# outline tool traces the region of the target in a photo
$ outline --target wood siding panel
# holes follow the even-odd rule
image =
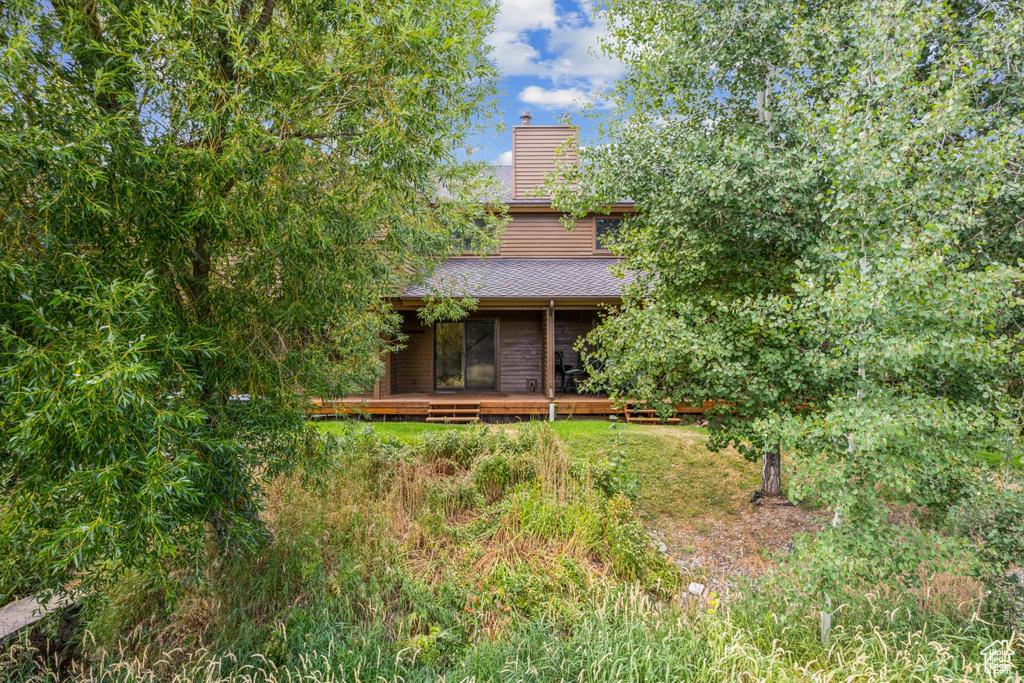
[[[398,365],[398,361],[397,354],[393,353],[390,353],[391,359],[391,381],[389,385],[388,392],[390,394],[398,393],[398,373],[401,369]]]
[[[523,257],[542,258],[565,257],[586,257],[594,255],[594,219],[589,217],[578,220],[575,229],[567,231],[558,214],[544,213],[535,214],[516,214],[505,228],[498,255],[502,257]]]
[[[596,313],[589,311],[560,311],[556,309],[555,316],[555,350],[563,353],[564,363],[575,368],[581,368],[580,354],[574,349],[577,340],[587,334],[596,325]]]
[[[543,312],[544,348],[544,367],[543,380],[544,390],[549,398],[554,398],[555,394],[554,375],[554,327],[553,308],[549,308]]]
[[[500,317],[499,330],[500,368],[499,372],[500,380],[498,390],[505,392],[527,392],[529,380],[537,381],[537,396],[541,395],[542,388],[543,354],[543,333],[540,316],[534,311],[501,313]]]
[[[379,384],[381,397],[386,397],[392,394],[394,390],[394,381],[392,369],[392,354],[385,352],[383,360],[384,362],[384,373],[381,378]]]
[[[400,366],[397,353],[388,353],[389,361],[389,394],[395,394],[399,393],[399,380]]]
[[[548,175],[554,171],[556,154],[559,147],[569,139],[578,137],[576,128],[563,126],[515,126],[513,130],[513,183],[515,199],[528,199],[546,195],[546,193],[536,194],[538,187],[542,185]],[[578,157],[573,149],[565,158],[566,162],[577,163]]]
[[[432,392],[434,388],[433,383],[433,329],[423,327],[414,313],[404,313],[405,318],[402,329],[408,336],[406,347],[396,354],[393,365],[398,368],[396,393],[409,393]]]

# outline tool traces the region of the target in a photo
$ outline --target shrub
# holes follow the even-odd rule
[[[458,429],[428,432],[421,441],[420,450],[425,460],[447,468],[466,469],[471,465],[474,459],[486,452],[495,438],[485,425],[479,424],[466,429]]]
[[[447,518],[451,518],[474,509],[483,502],[478,492],[471,482],[461,479],[453,481],[444,480],[432,482],[427,485],[426,494],[429,509],[442,514]]]
[[[953,546],[930,540],[936,532],[896,529],[890,540],[906,544],[907,562],[927,560],[934,573],[914,577],[899,590],[870,572],[830,595],[833,620],[830,644],[822,646],[816,612],[827,604],[814,578],[848,562],[834,545],[799,545],[780,571],[744,585],[722,608],[697,598],[677,603],[682,577],[669,558],[653,549],[630,498],[620,493],[607,498],[542,425],[493,436],[464,468],[436,468],[436,460],[357,431],[324,495],[309,494],[295,479],[279,480],[268,493],[267,521],[272,534],[258,555],[234,557],[211,571],[207,586],[178,584],[176,600],[139,578],[105,604],[89,607],[98,637],[80,683],[186,682],[239,683],[358,681],[758,680],[921,679],[984,680],[979,651],[1001,635],[979,618],[980,586],[958,570]],[[0,678],[35,683],[30,651],[0,651]],[[401,501],[405,523],[392,526],[388,517]],[[487,503],[484,490],[504,485],[504,495]]]
[[[609,459],[601,461],[584,463],[583,468],[585,475],[590,477],[597,488],[609,498],[621,494],[634,501],[639,494],[639,479],[629,471],[626,461],[620,455],[612,455]]]
[[[1018,476],[1009,481],[988,480],[974,495],[952,508],[949,513],[949,524],[953,531],[977,543],[986,562],[1005,570],[1011,566],[1024,564],[1024,478]]]
[[[1024,588],[1017,573],[1010,572],[1011,567],[1024,565],[1024,478],[1019,476],[1002,481],[990,478],[975,494],[950,510],[948,517],[949,526],[953,533],[970,540],[976,549],[982,562],[980,572],[990,589],[994,611],[1006,626],[1020,629],[1024,626]]]
[[[536,476],[536,469],[534,464],[529,458],[512,448],[506,448],[495,452],[490,452],[480,457],[474,462],[471,475],[474,485],[490,505],[518,484],[533,480]]]

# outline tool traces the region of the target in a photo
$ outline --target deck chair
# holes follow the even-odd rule
[[[572,391],[575,393],[577,389],[577,378],[584,374],[584,371],[564,364],[563,352],[559,351],[555,351],[555,373],[562,373],[562,380],[559,389],[559,394],[564,393],[567,388],[571,387]]]

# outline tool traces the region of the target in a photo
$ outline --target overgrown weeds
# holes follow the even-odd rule
[[[372,428],[354,429],[345,437],[337,474],[318,495],[282,478],[270,489],[264,514],[270,538],[258,556],[234,556],[208,566],[204,582],[192,572],[177,571],[168,582],[137,575],[99,603],[89,606],[77,679],[82,683],[175,682],[250,683],[354,681],[763,680],[986,680],[979,651],[1002,633],[983,618],[981,585],[952,570],[932,576],[928,594],[894,594],[884,583],[830,596],[831,629],[826,640],[820,631],[821,594],[801,593],[800,571],[779,571],[746,585],[731,602],[685,597],[684,578],[669,557],[655,550],[638,517],[628,480],[614,465],[568,450],[547,425],[524,425],[509,431],[479,427],[428,432],[418,443],[380,438]],[[17,643],[2,652],[0,674],[17,681],[47,681],[52,674],[33,663],[31,648]]]
[[[653,549],[627,497],[605,494],[545,425],[524,425],[511,432],[478,427],[427,433],[417,446],[378,437],[371,427],[350,433],[335,476],[320,494],[308,492],[294,479],[281,479],[270,488],[265,516],[271,539],[257,556],[233,556],[207,568],[208,582],[195,582],[192,574],[180,574],[176,583],[153,584],[140,575],[91,610],[85,649],[94,662],[144,661],[169,676],[184,670],[200,651],[231,652],[239,662],[258,656],[275,666],[301,666],[300,652],[318,644],[333,653],[331,662],[348,661],[353,645],[373,643],[375,660],[393,662],[384,667],[445,668],[481,639],[501,639],[535,618],[569,624],[614,587],[632,582],[657,599],[668,599],[680,589],[681,576],[665,556]],[[353,634],[339,651],[338,633]]]
[[[682,608],[664,604],[636,587],[622,587],[607,591],[573,622],[560,622],[547,615],[522,623],[501,638],[483,638],[461,649],[456,657],[446,658],[457,633],[434,625],[422,632],[421,616],[411,614],[399,646],[387,648],[387,634],[379,630],[362,631],[355,635],[338,632],[317,648],[305,645],[281,628],[280,637],[298,647],[296,655],[287,663],[256,653],[246,655],[203,648],[161,655],[114,653],[80,674],[79,683],[266,683],[415,682],[526,681],[692,681],[697,683],[866,680],[875,681],[992,681],[981,652],[992,635],[983,622],[963,624],[941,619],[923,619],[905,610],[888,610],[867,600],[834,606],[836,622],[824,644],[818,635],[817,615],[779,605],[768,615],[764,596],[754,593],[726,609],[710,611],[695,603]],[[1020,647],[1018,635],[1010,645]],[[20,654],[11,649],[8,659]]]

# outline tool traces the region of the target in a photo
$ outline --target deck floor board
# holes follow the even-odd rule
[[[480,415],[548,415],[551,400],[538,393],[477,392],[461,392],[457,394],[439,393],[397,394],[377,399],[361,397],[353,397],[332,401],[321,401],[313,412],[320,415],[362,413],[366,414],[424,416],[428,414],[431,402],[436,406],[466,403],[479,404]],[[610,415],[619,412],[610,399],[596,396],[560,395],[555,400],[557,415]]]
[[[477,392],[459,392],[455,393],[407,393],[390,395],[376,399],[360,396],[328,401],[313,401],[317,407],[310,411],[312,415],[325,416],[347,414],[389,415],[400,416],[427,416],[430,411],[431,404],[438,406],[470,403],[479,406],[479,415],[484,416],[515,415],[548,415],[551,401],[541,393]],[[585,415],[621,415],[623,411],[607,397],[588,395],[563,394],[555,397],[556,414],[560,416]],[[714,403],[708,402],[703,407],[677,406],[677,412],[685,414],[701,414]]]

